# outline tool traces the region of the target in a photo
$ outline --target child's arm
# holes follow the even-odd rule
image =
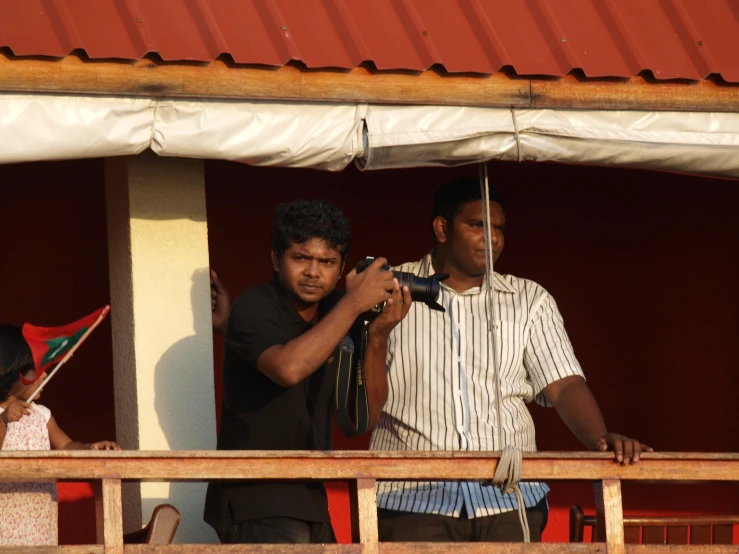
[[[7,425],[8,423],[20,420],[24,415],[28,415],[31,407],[29,403],[21,400],[16,400],[9,405],[0,415],[0,448],[1,448],[5,438],[7,430]]]
[[[120,448],[115,442],[109,441],[102,441],[94,443],[82,443],[77,441],[73,441],[57,424],[53,416],[51,416],[48,425],[49,436],[52,449],[57,450],[120,450]]]

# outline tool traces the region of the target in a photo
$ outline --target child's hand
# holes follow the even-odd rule
[[[115,443],[116,442],[110,441],[100,441],[98,442],[92,443],[88,445],[88,450],[121,450],[120,446]]]
[[[30,415],[31,404],[22,400],[16,400],[10,404],[0,416],[6,424],[12,422],[18,421],[25,415]]]

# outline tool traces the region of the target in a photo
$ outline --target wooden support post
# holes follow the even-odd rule
[[[605,479],[595,483],[596,523],[599,538],[605,538],[607,554],[625,554],[623,510],[620,479]]]
[[[360,478],[350,483],[350,497],[352,524],[352,536],[353,542],[358,542],[363,545],[362,554],[375,554],[379,553],[377,510],[376,479]]]
[[[123,530],[121,479],[103,479],[95,483],[96,517],[97,543],[104,545],[106,554],[123,554]]]

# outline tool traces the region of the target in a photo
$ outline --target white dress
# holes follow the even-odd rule
[[[55,482],[44,481],[27,483],[0,483],[0,546],[23,546],[58,545],[58,521],[57,488]],[[2,445],[2,451],[27,451],[50,450],[50,441],[48,431],[48,423],[51,417],[50,411],[44,406],[34,404],[31,414],[18,421],[8,424],[5,439]],[[0,413],[5,410],[0,407]]]

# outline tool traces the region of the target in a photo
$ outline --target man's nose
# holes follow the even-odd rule
[[[317,260],[313,260],[305,267],[305,275],[313,277],[316,277],[320,275],[320,265]]]
[[[500,235],[498,231],[494,227],[490,232],[490,241],[492,246],[498,246],[498,245],[500,241]]]

